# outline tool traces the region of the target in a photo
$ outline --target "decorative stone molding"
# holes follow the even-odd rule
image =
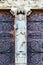
[[[28,15],[32,12],[30,8],[29,9],[25,8],[14,8],[12,7],[10,12],[14,15],[16,15],[18,11],[19,14],[21,10],[22,13],[25,12],[25,15]]]
[[[19,8],[17,7],[21,8],[25,8],[30,9],[28,8],[35,9],[43,9],[43,0],[1,0],[0,3],[0,9],[11,9],[12,7],[16,8],[15,7]],[[40,5],[39,6],[39,4],[40,4]]]
[[[4,0],[0,0],[2,3],[6,1]]]
[[[25,10],[25,8],[27,12],[28,11],[31,9],[43,9],[43,0],[1,0],[0,3],[0,9],[11,9],[16,8],[20,8]],[[40,5],[39,6],[39,4],[40,4]]]

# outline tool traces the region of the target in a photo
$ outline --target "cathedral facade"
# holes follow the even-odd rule
[[[0,65],[43,65],[43,0],[0,0]]]

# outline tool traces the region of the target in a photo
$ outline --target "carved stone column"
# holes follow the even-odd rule
[[[16,32],[15,35],[15,65],[27,65],[27,32],[26,34],[27,30],[27,26],[26,15],[27,14],[25,10],[19,9],[15,9],[17,8],[11,10],[11,14],[13,10],[13,15],[15,15],[15,23],[14,27]],[[30,11],[29,12],[30,14]],[[18,12],[18,13],[17,14],[17,12]]]
[[[15,46],[15,65],[19,65],[17,64],[22,65],[27,65],[27,46],[26,33],[26,15],[20,14],[19,13],[16,17],[15,23],[16,25],[16,33]]]

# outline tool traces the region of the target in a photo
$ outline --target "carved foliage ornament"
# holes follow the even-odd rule
[[[9,8],[14,7],[15,9],[15,7],[19,8],[17,7],[21,8],[25,8],[29,9],[29,8],[33,9],[37,9],[38,7],[38,9],[43,8],[43,0],[1,0],[0,3],[0,8]],[[39,4],[40,4],[40,5],[39,6]]]

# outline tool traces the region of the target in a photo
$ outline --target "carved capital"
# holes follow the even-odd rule
[[[27,8],[23,7],[25,8],[11,8],[11,11],[10,11],[13,15],[17,15],[17,11],[19,14],[21,11],[22,15],[24,13],[26,15],[30,15],[31,11],[32,13],[31,8]]]

